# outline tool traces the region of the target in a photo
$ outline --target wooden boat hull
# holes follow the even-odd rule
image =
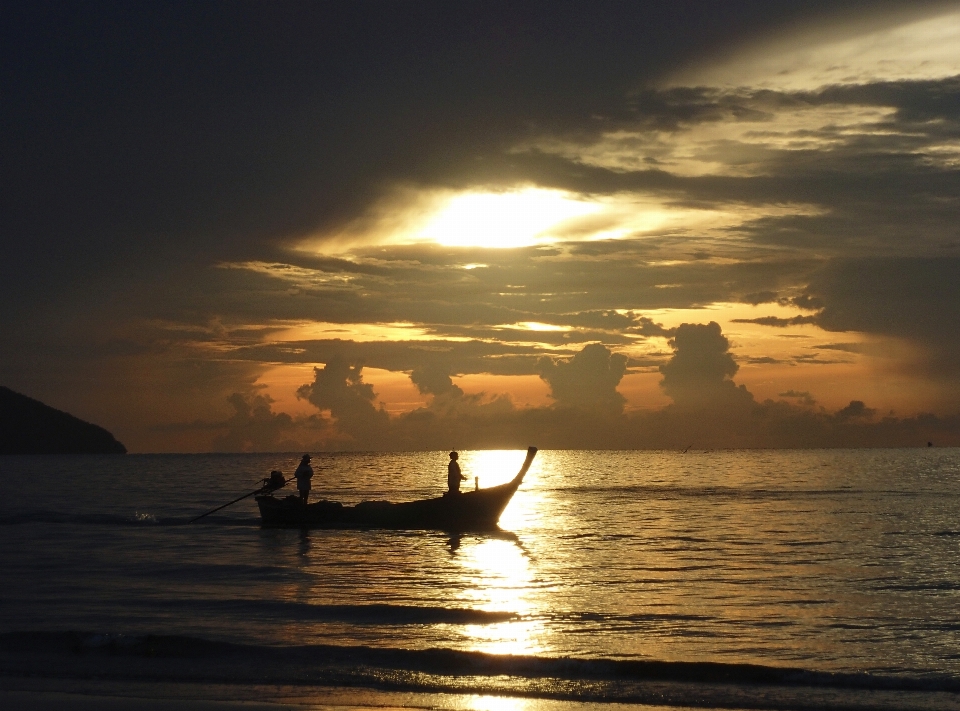
[[[383,501],[365,501],[353,506],[344,506],[338,502],[323,500],[305,505],[296,495],[280,499],[268,494],[256,497],[264,527],[429,529],[452,531],[487,530],[495,529],[501,515],[522,481],[538,449],[529,446],[526,458],[518,474],[509,482],[499,486],[429,499],[398,503]]]

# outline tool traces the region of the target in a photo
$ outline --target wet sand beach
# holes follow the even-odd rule
[[[6,689],[10,680],[0,678],[0,708],[22,711],[345,711],[349,709],[371,709],[382,711],[429,709],[440,711],[468,710],[475,711],[660,711],[680,711],[690,707],[565,701],[498,696],[412,693],[343,688],[270,690],[258,687],[225,687],[213,685],[169,684],[158,685],[137,683],[111,684],[54,682],[50,691],[51,684],[38,684],[33,688],[21,681],[15,682],[12,690]],[[266,701],[247,698],[254,695],[269,699],[272,695],[276,700]]]

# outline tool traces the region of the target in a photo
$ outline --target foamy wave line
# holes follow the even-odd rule
[[[395,604],[327,605],[285,601],[255,600],[214,600],[192,600],[186,603],[192,610],[207,609],[223,614],[267,616],[286,621],[293,620],[299,621],[340,622],[359,625],[452,624],[492,624],[520,620],[520,615],[514,612]],[[171,607],[178,607],[180,602],[172,602]]]
[[[608,497],[619,496],[642,497],[648,499],[665,499],[669,500],[691,498],[697,499],[706,498],[713,500],[787,500],[828,497],[832,498],[871,495],[885,495],[912,498],[922,496],[924,492],[916,492],[893,489],[815,488],[760,488],[720,486],[690,486],[647,484],[636,484],[600,486],[585,484],[560,487],[546,490],[552,492],[562,492],[569,495],[593,494]]]
[[[0,675],[42,675],[75,678],[150,678],[151,672],[162,678],[211,683],[248,683],[252,677],[261,683],[361,686],[419,691],[450,691],[477,693],[508,693],[549,698],[635,702],[672,701],[692,695],[719,703],[715,693],[742,696],[748,689],[763,689],[762,697],[783,705],[783,697],[770,690],[776,688],[800,690],[805,694],[830,692],[834,704],[838,693],[893,692],[903,708],[911,708],[909,692],[943,695],[954,705],[960,692],[960,679],[946,676],[882,676],[864,673],[841,673],[750,664],[500,655],[448,649],[408,649],[328,645],[275,646],[243,644],[181,636],[38,631],[0,634]],[[927,706],[936,698],[925,696]],[[813,701],[803,707],[819,708]],[[751,702],[748,707],[768,708]]]
[[[152,526],[174,526],[187,524],[192,517],[160,518],[150,513],[138,512],[128,515],[89,513],[71,513],[43,510],[0,516],[0,526],[35,524],[62,524],[135,527]],[[204,523],[226,525],[260,525],[259,519],[218,516],[206,519]]]

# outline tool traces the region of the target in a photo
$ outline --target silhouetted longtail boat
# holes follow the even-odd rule
[[[441,497],[398,503],[383,501],[365,501],[353,506],[345,506],[338,502],[323,500],[305,505],[298,496],[290,496],[280,499],[269,494],[256,497],[264,527],[357,528],[430,529],[453,531],[488,530],[496,528],[501,515],[520,485],[538,449],[529,446],[525,460],[518,474],[509,482],[498,486],[455,494],[445,494]]]

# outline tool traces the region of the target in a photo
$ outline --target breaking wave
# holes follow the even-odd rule
[[[187,524],[192,519],[184,517],[170,517],[162,518],[150,513],[138,512],[128,515],[123,515],[100,513],[86,513],[82,514],[40,510],[9,515],[0,517],[0,526],[36,524],[60,524],[133,527],[156,526],[174,526]],[[238,526],[261,525],[258,518],[245,517],[211,516],[203,519],[203,524]]]
[[[15,632],[0,635],[0,674],[8,676],[55,676],[62,678],[130,679],[243,684],[255,677],[258,684],[299,684],[374,688],[384,690],[497,694],[584,701],[615,701],[631,703],[680,703],[698,706],[739,704],[751,708],[782,708],[803,699],[802,708],[937,708],[955,705],[960,688],[959,679],[942,676],[885,676],[863,673],[841,673],[750,664],[502,655],[446,649],[408,649],[313,644],[294,646],[255,645],[174,635],[131,635],[85,632]],[[368,609],[368,614],[396,614],[395,610]]]

